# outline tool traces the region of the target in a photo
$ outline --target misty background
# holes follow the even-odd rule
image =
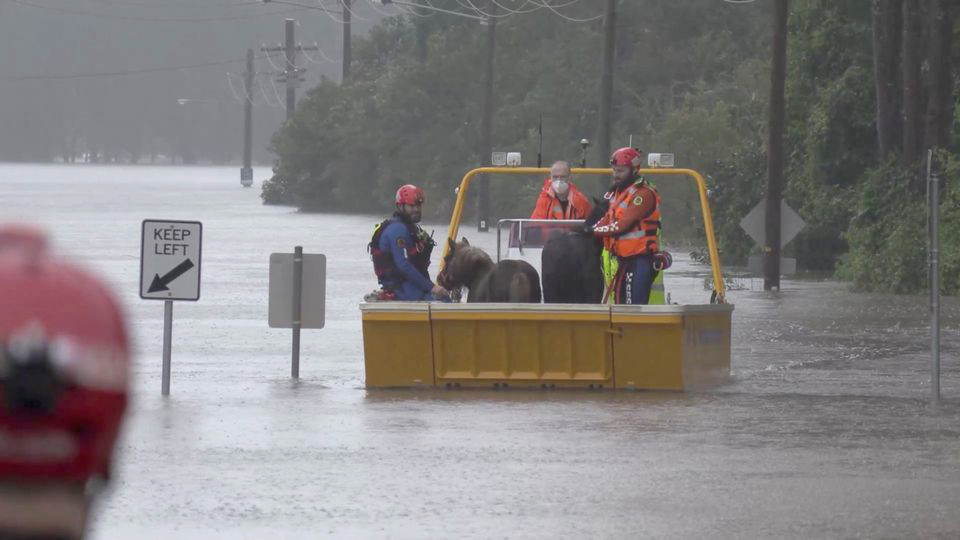
[[[312,212],[390,213],[397,186],[414,182],[426,191],[425,217],[440,221],[449,217],[464,172],[489,162],[491,151],[521,151],[525,165],[562,159],[605,166],[611,148],[631,144],[649,152],[674,152],[677,166],[696,169],[706,177],[719,250],[725,264],[743,264],[763,249],[740,228],[740,220],[768,196],[769,134],[783,134],[782,200],[808,224],[783,250],[801,269],[850,281],[859,289],[916,293],[926,287],[925,265],[925,159],[930,149],[942,178],[943,238],[960,235],[960,10],[955,1],[683,0],[434,0],[389,6],[373,0],[353,0],[351,75],[342,81],[340,15],[316,9],[341,10],[346,0],[77,0],[0,0],[0,161],[240,164],[245,49],[256,49],[253,162],[271,167],[270,178],[256,178],[262,201]],[[689,246],[702,261],[704,226],[694,187],[683,179],[665,179],[657,186],[663,199],[664,243]],[[464,220],[473,223],[530,215],[543,178],[491,178],[476,183],[489,195],[489,215],[484,216],[470,193]],[[305,68],[294,114],[286,123],[279,52],[269,56],[259,48],[279,46],[287,17],[297,20],[296,41],[307,49],[297,55],[297,67]],[[943,246],[944,292],[960,291],[960,243]],[[775,34],[786,42],[782,77],[771,70]],[[607,180],[577,179],[588,195],[601,195]],[[770,113],[774,86],[786,109],[775,127]],[[604,80],[611,88],[607,115],[603,110]],[[602,71],[607,50],[612,57],[608,74]],[[594,142],[586,152],[578,144],[584,137]]]
[[[306,47],[316,43],[320,50],[298,54],[298,65],[306,70],[297,98],[325,76],[339,81],[342,36],[338,16],[313,9],[248,0],[0,0],[0,123],[0,161],[88,161],[130,163],[240,163],[242,150],[244,61],[247,47],[256,53],[253,123],[253,162],[267,165],[273,161],[267,149],[271,136],[284,121],[284,87],[272,75],[283,69],[281,55],[260,53],[261,46],[276,47],[283,39],[285,18],[297,19],[296,40]],[[352,26],[353,35],[362,35],[386,14],[400,11],[356,1]]]

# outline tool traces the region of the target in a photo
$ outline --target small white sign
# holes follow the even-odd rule
[[[670,153],[648,153],[648,166],[652,168],[670,168],[674,167],[674,154]]]
[[[268,325],[272,328],[293,328],[294,253],[271,253],[269,261],[268,306]],[[325,254],[308,254],[303,254],[301,282],[301,328],[306,329],[312,328],[319,329],[324,327],[325,317],[326,260]]]
[[[195,221],[153,220],[143,220],[142,227],[140,293],[141,298],[145,299],[197,301],[200,295],[200,283],[202,223]]]

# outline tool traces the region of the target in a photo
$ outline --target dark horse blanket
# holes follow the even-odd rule
[[[541,256],[541,269],[543,276],[543,287],[544,303],[600,303],[604,287],[601,263],[602,241],[585,230],[596,223],[606,212],[610,202],[603,199],[594,198],[594,206],[582,229],[553,233],[544,246]]]
[[[444,268],[438,276],[438,284],[451,291],[465,286],[470,290],[466,302],[489,302],[540,303],[542,298],[539,275],[534,267],[525,261],[515,260],[504,260],[494,264],[490,256],[480,249],[469,245],[467,239],[463,238],[461,242],[455,243],[449,239],[449,250],[444,259]]]

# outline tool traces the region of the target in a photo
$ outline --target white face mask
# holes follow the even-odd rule
[[[564,196],[568,193],[569,189],[569,183],[564,180],[551,180],[551,186],[553,190],[556,194],[560,196]]]

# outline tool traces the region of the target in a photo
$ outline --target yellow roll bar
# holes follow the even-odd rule
[[[638,174],[655,176],[666,175],[684,175],[692,178],[697,184],[710,257],[717,303],[725,303],[725,286],[720,268],[718,252],[716,245],[711,213],[708,200],[705,180],[700,173],[691,169],[667,168],[649,168],[647,169],[638,169]],[[480,167],[466,173],[460,184],[448,231],[448,240],[456,241],[467,191],[472,179],[478,174],[521,174],[538,175],[551,172],[549,167]],[[573,168],[570,172],[574,175],[612,175],[612,168]],[[441,271],[449,248],[449,242],[443,244],[443,257],[440,262]]]

